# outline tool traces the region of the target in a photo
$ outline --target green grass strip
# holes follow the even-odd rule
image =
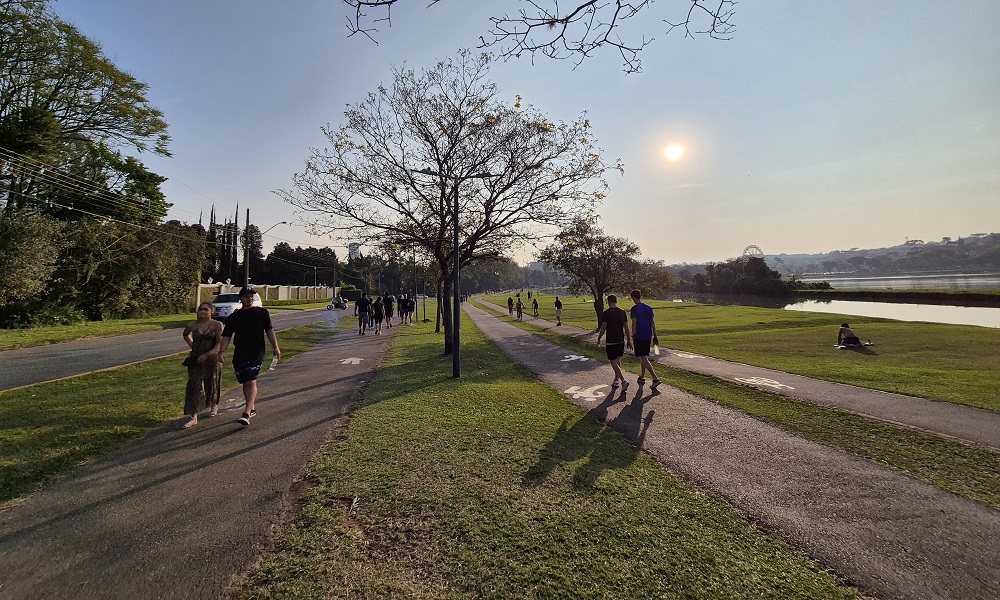
[[[233,598],[650,598],[858,598],[858,593],[777,538],[760,531],[725,502],[671,476],[659,464],[512,363],[467,320],[463,326],[463,376],[459,382],[450,378],[450,357],[440,356],[441,340],[428,326],[400,329],[354,411],[346,433],[328,443],[302,475],[309,488],[275,551],[238,580],[230,593]]]
[[[803,401],[721,381],[715,378],[657,364],[657,375],[668,384],[740,410],[809,439],[909,474],[923,481],[1000,510],[1000,453],[954,440],[878,421],[845,411],[817,406]],[[478,303],[480,308],[512,324],[580,354],[606,362],[604,351],[593,343],[545,329],[528,321],[519,321]],[[639,373],[639,361],[633,356],[625,356],[621,366],[633,373]]]
[[[180,354],[117,369],[0,393],[0,505],[36,490],[46,481],[118,448],[127,441],[157,428],[182,415],[187,376]],[[328,338],[332,332],[327,326],[320,324],[289,329],[278,333],[283,360],[287,360]],[[237,385],[228,362],[223,369],[222,389]],[[178,334],[178,350],[184,347]]]

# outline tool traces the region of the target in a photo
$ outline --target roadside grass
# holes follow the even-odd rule
[[[178,314],[81,323],[69,325],[31,327],[19,329],[0,329],[0,350],[6,350],[75,340],[83,338],[109,336],[167,329],[182,328],[189,322],[196,318],[196,313],[192,312]],[[276,311],[313,309],[325,307],[328,302],[311,304],[270,307],[272,314]]]
[[[127,441],[182,417],[187,372],[180,364],[183,353],[120,368],[14,390],[0,392],[0,506],[38,488],[47,481],[117,448]],[[314,346],[330,336],[330,328],[324,325],[311,325],[281,331],[279,340],[284,361]],[[228,362],[223,368],[222,390],[237,385]]]
[[[671,476],[656,462],[512,363],[466,319],[463,323],[463,376],[459,382],[448,377],[450,358],[440,355],[441,338],[426,327],[400,328],[361,398],[355,402],[349,427],[327,443],[301,475],[306,491],[273,553],[236,579],[228,595],[233,598],[411,597],[416,598],[858,598],[859,594],[784,542],[756,528],[727,503]]]
[[[657,364],[656,369],[659,376],[665,383],[732,407],[815,441],[909,474],[920,480],[1000,510],[1000,453],[969,444],[867,418],[850,412],[818,406],[791,398],[725,382],[715,378]],[[603,350],[591,342],[540,327],[529,320],[519,321],[474,301],[477,306],[502,319],[580,354],[601,361],[607,361]],[[639,371],[639,363],[636,357],[625,355],[621,366],[636,375]]]
[[[0,350],[41,345],[90,337],[97,337],[175,328],[181,328],[196,317],[193,312],[172,315],[103,321],[87,322],[69,325],[45,326],[16,329],[0,329]]]
[[[661,346],[841,383],[949,402],[1000,412],[1000,330],[982,327],[928,323],[760,308],[652,301]],[[564,304],[562,322],[588,329],[597,329],[593,303],[578,297],[560,297]],[[872,339],[875,347],[845,350],[833,348],[840,322],[849,322],[863,340]],[[553,297],[546,295],[539,299],[542,318],[554,321]],[[494,295],[484,299],[500,306],[506,306],[506,295]],[[631,307],[631,300],[619,304],[626,310]]]

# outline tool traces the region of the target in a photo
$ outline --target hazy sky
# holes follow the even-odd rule
[[[626,77],[611,50],[573,70],[573,62],[523,59],[496,64],[491,75],[509,100],[518,94],[553,119],[570,121],[586,111],[607,160],[623,159],[626,174],[609,173],[610,193],[599,210],[605,231],[638,242],[645,257],[672,263],[718,261],[739,255],[747,244],[758,244],[768,255],[896,245],[913,238],[929,241],[1000,230],[1000,37],[995,33],[1000,7],[998,0],[909,0],[813,2],[770,0],[737,4],[733,40],[686,39],[659,22],[682,14],[687,0],[662,0],[652,5],[640,30],[657,38],[642,55],[643,72]],[[492,14],[517,10],[518,0],[446,0],[428,9],[426,0],[401,0],[393,11],[393,27],[382,26],[377,45],[362,37],[347,38],[348,8],[339,0],[289,0],[282,2],[230,0],[58,0],[52,8],[98,44],[117,65],[150,85],[150,102],[163,111],[171,129],[173,158],[143,157],[150,169],[170,179],[163,188],[174,207],[169,217],[194,223],[214,203],[218,213],[233,215],[237,203],[262,230],[296,215],[271,191],[291,187],[291,174],[302,169],[310,147],[323,146],[322,124],[341,125],[344,107],[392,79],[391,65],[422,69],[477,43]],[[350,240],[312,239],[301,226],[281,225],[265,237],[265,253],[281,239],[296,245],[344,246]],[[687,150],[679,161],[666,161],[663,148],[674,142]],[[530,248],[517,256],[529,260]]]

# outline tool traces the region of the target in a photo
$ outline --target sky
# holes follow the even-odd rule
[[[737,3],[731,41],[666,33],[666,23],[686,12],[686,0],[662,0],[653,4],[642,23],[622,33],[656,38],[642,53],[643,72],[624,75],[620,58],[610,49],[574,68],[574,62],[524,58],[495,63],[490,75],[510,103],[518,95],[553,120],[570,122],[586,112],[607,161],[623,160],[625,173],[608,172],[610,192],[598,210],[604,232],[637,242],[644,257],[672,264],[724,261],[754,244],[769,255],[894,246],[913,239],[932,241],[1000,230],[1000,37],[993,31],[1000,20],[1000,1],[984,0],[837,1],[773,0]],[[169,179],[161,188],[174,206],[167,217],[194,223],[214,205],[218,214],[249,216],[265,235],[265,254],[275,243],[334,247],[340,256],[350,240],[312,237],[274,190],[292,188],[292,175],[302,169],[311,147],[325,147],[321,126],[342,124],[344,108],[392,80],[392,66],[423,69],[476,44],[489,30],[489,16],[518,10],[520,0],[444,0],[428,8],[427,0],[400,0],[373,42],[361,36],[347,37],[348,7],[340,0],[290,0],[283,2],[227,0],[57,0],[54,11],[100,45],[117,66],[149,85],[149,102],[164,112],[172,140],[172,158],[140,155],[149,169]],[[672,143],[685,148],[680,160],[667,160],[663,150]],[[520,248],[514,258],[527,263],[534,249]]]

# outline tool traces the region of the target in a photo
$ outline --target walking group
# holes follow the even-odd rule
[[[512,297],[508,297],[507,301],[509,314],[513,317],[516,309],[516,319],[523,320],[525,305],[521,298],[520,293],[516,293],[516,300]],[[538,319],[539,313],[539,306],[537,298],[532,298],[532,292],[528,291],[528,297],[531,301],[533,316]],[[556,296],[557,316],[558,318],[562,304]]]
[[[407,295],[400,295],[398,302],[391,294],[376,296],[374,300],[366,293],[362,293],[361,297],[356,301],[354,313],[359,319],[358,335],[365,335],[369,329],[376,335],[381,335],[383,321],[389,329],[393,327],[392,321],[394,314],[398,312],[399,326],[404,324],[412,326],[413,320],[413,315],[416,311],[416,299]]]
[[[206,417],[218,416],[221,385],[221,371],[230,342],[234,348],[232,363],[237,381],[242,384],[245,406],[244,412],[238,420],[239,425],[248,426],[256,414],[257,381],[265,356],[265,336],[270,343],[274,355],[272,369],[281,354],[268,310],[260,306],[254,306],[255,290],[247,285],[239,291],[241,308],[230,315],[224,325],[212,319],[214,305],[206,301],[197,308],[197,319],[185,326],[182,335],[191,352],[183,363],[188,369],[188,380],[185,396],[185,414],[191,418],[182,426],[186,429],[197,425],[200,412],[210,409]]]
[[[623,393],[630,386],[620,367],[620,361],[626,350],[632,350],[640,360],[641,368],[637,383],[640,387],[645,384],[647,371],[651,380],[651,389],[655,390],[661,383],[654,372],[650,359],[651,349],[655,348],[658,354],[658,341],[653,310],[649,305],[642,302],[640,290],[631,290],[630,295],[633,305],[629,313],[618,307],[616,295],[612,294],[607,297],[608,307],[602,315],[597,340],[598,346],[606,335],[606,353],[614,372],[614,379],[611,384],[612,389],[622,388]]]

